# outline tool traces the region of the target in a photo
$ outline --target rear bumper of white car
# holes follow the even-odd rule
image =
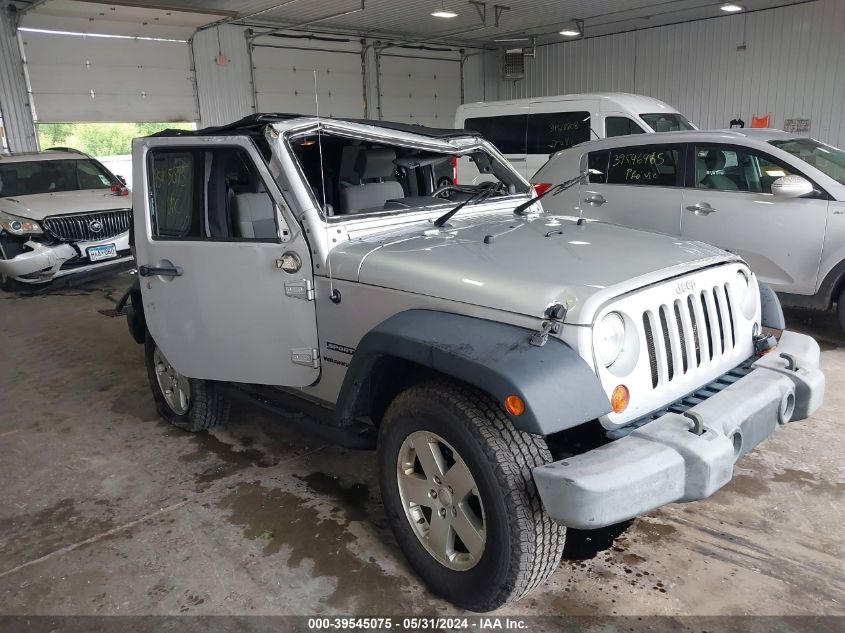
[[[29,240],[25,245],[27,250],[9,259],[0,259],[0,272],[22,283],[33,284],[43,283],[67,275],[91,272],[95,270],[124,265],[132,260],[129,250],[128,231],[117,236],[96,242],[64,242],[52,245]],[[109,245],[114,244],[118,257],[92,263],[88,256],[88,248]]]
[[[777,348],[754,362],[750,373],[681,414],[668,413],[633,431],[623,438],[582,454],[534,468],[534,477],[547,512],[560,524],[579,529],[599,528],[641,515],[668,503],[705,499],[731,480],[735,462],[765,439],[782,424],[805,419],[822,404],[826,379],[819,369],[819,346],[811,337],[791,332],[783,332]],[[695,432],[696,421],[704,428],[700,435]]]

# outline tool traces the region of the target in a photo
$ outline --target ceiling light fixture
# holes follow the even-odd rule
[[[743,11],[744,7],[740,5],[732,3],[727,3],[720,6],[721,10],[727,12],[731,13]]]
[[[434,10],[431,14],[434,17],[447,19],[457,17],[457,13],[451,10],[445,9],[445,0],[441,0],[441,5]]]
[[[564,29],[559,32],[561,36],[570,37],[579,37],[583,36],[584,32],[584,24],[583,20],[579,20],[575,19],[575,25]]]

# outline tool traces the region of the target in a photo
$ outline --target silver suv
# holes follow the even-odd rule
[[[307,410],[306,430],[352,448],[376,448],[384,509],[401,549],[429,588],[461,607],[483,612],[520,598],[558,569],[567,526],[598,529],[668,504],[705,498],[731,480],[734,463],[782,424],[807,418],[822,402],[824,386],[816,342],[787,330],[767,338],[761,327],[784,328],[778,301],[737,256],[700,244],[605,224],[545,215],[526,182],[493,146],[471,133],[380,122],[260,114],[228,126],[195,132],[175,131],[134,141],[135,245],[140,277],[126,308],[131,334],[145,346],[150,385],[161,416],[180,427],[196,432],[225,422],[232,398],[244,398],[278,413]],[[465,158],[486,178],[477,184],[438,184],[437,172]]]
[[[779,293],[784,304],[827,310],[837,303],[841,325],[845,330],[845,151],[812,139],[772,129],[750,129],[741,131],[692,131],[661,134],[658,139],[650,135],[624,136],[587,143],[557,153],[531,179],[539,189],[581,172],[588,165],[602,173],[592,174],[579,186],[549,200],[545,210],[555,213],[573,214],[713,244],[741,255],[763,282]]]

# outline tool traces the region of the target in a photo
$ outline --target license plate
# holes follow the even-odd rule
[[[117,253],[115,244],[109,244],[100,246],[90,247],[87,250],[88,257],[93,262],[109,259],[117,257]]]

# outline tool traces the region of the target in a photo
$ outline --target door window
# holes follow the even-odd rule
[[[278,241],[275,206],[256,168],[247,152],[240,148],[216,148],[209,150],[193,148],[185,150],[153,150],[150,161],[150,186],[152,193],[152,231],[154,239]]]
[[[489,141],[503,154],[524,154],[526,150],[526,130],[528,115],[524,114],[471,118],[465,120],[464,125],[465,129],[477,132]]]
[[[627,117],[615,117],[606,117],[605,121],[606,137],[611,137],[635,134],[640,134],[646,132],[634,121]]]
[[[776,179],[795,173],[789,167],[762,154],[743,148],[725,145],[696,145],[696,187],[700,189],[710,189],[724,191],[735,191],[771,194],[771,185]]]
[[[672,187],[681,186],[683,182],[681,164],[682,166],[680,146],[675,145],[645,145],[633,147],[614,149],[596,154],[603,154],[606,158],[598,156],[593,160],[588,160],[589,166],[606,174],[604,182],[608,184]],[[597,182],[592,179],[596,176],[591,175],[591,182]],[[604,168],[598,165],[605,162]]]
[[[576,144],[590,140],[591,131],[590,126],[590,113],[586,111],[578,111],[574,112],[563,112],[531,114],[528,118],[527,149],[527,154],[550,154],[571,147]]]

